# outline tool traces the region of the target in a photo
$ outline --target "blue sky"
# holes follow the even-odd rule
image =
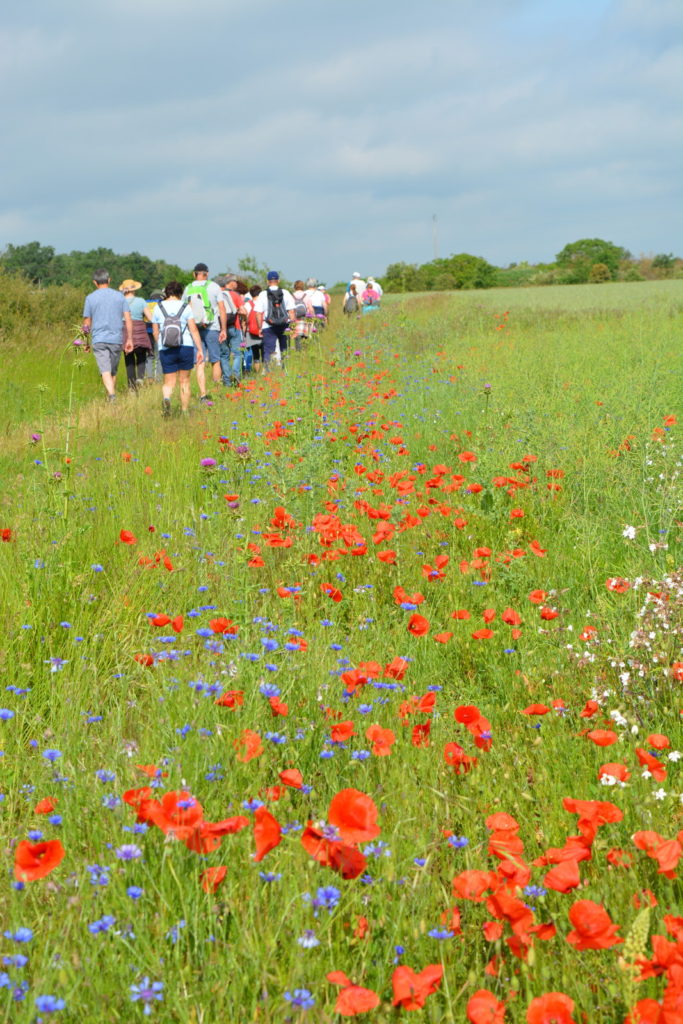
[[[498,265],[551,260],[566,243],[582,237],[603,237],[638,253],[683,252],[683,5],[677,0],[404,0],[240,2],[232,0],[118,0],[101,7],[76,0],[38,2],[5,10],[0,28],[0,79],[4,88],[4,158],[0,166],[0,248],[36,239],[61,251],[108,246],[119,252],[136,251],[188,267],[203,259],[218,273],[249,252],[291,277],[314,274],[331,283],[357,271],[379,275],[391,261],[424,262],[434,256],[433,216],[437,217],[439,255],[470,251]]]

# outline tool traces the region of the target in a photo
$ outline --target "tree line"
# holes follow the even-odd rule
[[[399,262],[390,264],[379,279],[386,292],[422,292],[558,284],[602,283],[609,281],[634,281],[663,278],[683,277],[683,261],[671,253],[635,258],[625,248],[599,238],[570,242],[557,254],[554,262],[545,264],[513,263],[504,268],[494,266],[482,257],[461,253],[422,264]],[[22,245],[9,244],[0,255],[0,268],[7,273],[21,274],[38,286],[69,284],[82,289],[90,288],[93,270],[102,266],[109,270],[115,287],[120,280],[131,277],[141,282],[143,294],[162,287],[171,279],[190,280],[191,272],[162,260],[153,260],[139,253],[117,254],[107,248],[56,254],[54,248],[35,241]],[[266,266],[246,255],[238,261],[239,273],[247,281],[265,279]],[[345,289],[345,283],[341,282],[333,290]]]

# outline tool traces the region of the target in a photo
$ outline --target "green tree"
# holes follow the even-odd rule
[[[612,278],[609,267],[603,263],[595,263],[591,268],[589,276],[589,283],[604,283],[611,280]]]
[[[557,264],[565,271],[564,279],[565,283],[583,283],[589,280],[591,269],[595,264],[605,264],[609,270],[611,277],[617,277],[620,261],[632,259],[630,253],[624,248],[599,238],[583,239],[566,245],[556,257]]]
[[[0,257],[0,264],[7,273],[22,273],[34,283],[50,283],[50,268],[55,256],[55,249],[50,246],[42,246],[37,240],[26,244],[17,246],[9,244]]]

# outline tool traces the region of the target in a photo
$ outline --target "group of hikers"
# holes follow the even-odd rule
[[[191,372],[195,368],[200,403],[211,402],[207,385],[239,386],[242,376],[267,367],[272,362],[283,363],[290,343],[300,350],[303,340],[326,327],[330,309],[330,295],[315,278],[295,281],[291,291],[281,286],[278,271],[268,271],[266,287],[247,285],[238,275],[229,273],[210,280],[208,266],[201,262],[195,265],[191,284],[169,281],[162,292],[152,292],[148,301],[140,295],[141,283],[128,278],[116,290],[110,287],[110,274],[105,270],[96,270],[92,278],[96,289],[86,297],[83,314],[83,330],[92,348],[109,402],[116,401],[116,373],[123,352],[129,389],[137,390],[144,380],[156,379],[158,363],[162,372],[162,412],[167,417],[171,412],[171,398],[178,383],[182,411],[189,410]],[[382,291],[372,277],[365,282],[357,272],[353,274],[344,298],[344,312],[349,315],[378,309]]]

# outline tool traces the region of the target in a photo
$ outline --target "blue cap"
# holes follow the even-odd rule
[[[279,280],[279,273],[275,271],[272,270],[268,272],[267,276],[267,280],[270,281]]]

